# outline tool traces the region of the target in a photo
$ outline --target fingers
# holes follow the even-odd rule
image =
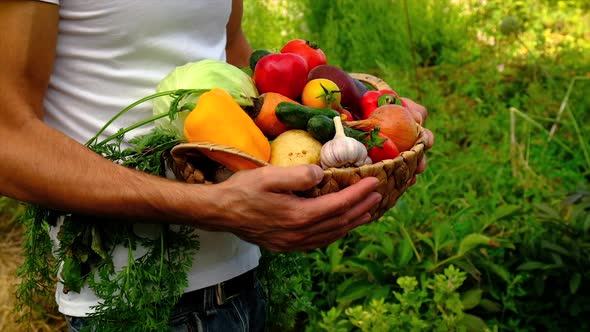
[[[422,119],[425,121],[427,119],[428,115],[428,110],[422,105],[417,103],[410,99],[403,97],[399,99],[401,99],[406,107],[411,110],[416,111],[422,115]]]
[[[422,105],[416,103],[410,99],[402,97],[403,102],[406,107],[412,111],[416,111],[422,115],[422,120],[425,121],[428,116],[428,112],[426,108]],[[424,127],[426,138],[427,136],[426,142],[425,140],[426,148],[428,149],[432,147],[434,143],[434,136],[432,132],[428,129]]]
[[[306,231],[309,235],[319,235],[329,233],[336,231],[342,231],[345,233],[357,226],[353,222],[364,216],[372,208],[381,201],[382,196],[378,192],[373,192],[366,196],[358,203],[354,205],[348,210],[343,210],[341,214],[335,216],[318,223],[316,223],[307,228]],[[370,221],[370,213],[369,218],[366,222]]]
[[[433,146],[434,142],[434,137],[433,132],[426,128],[424,128],[424,133],[426,137],[425,141],[425,145],[426,149],[430,149]]]
[[[342,238],[348,234],[348,232],[371,221],[372,217],[369,213],[366,213],[349,223],[347,228],[339,229],[332,232],[326,233],[322,233],[313,235],[307,238],[305,242],[301,243],[296,250],[300,250],[304,251],[316,249],[325,247],[334,242]]]
[[[344,236],[353,229],[372,221],[372,216],[368,211],[378,204],[382,198],[381,194],[376,192],[372,192],[362,198],[359,202],[354,204],[347,210],[342,210],[340,214],[325,219],[298,230],[294,230],[294,236],[295,242],[286,244],[287,250],[293,250],[293,245],[298,250],[309,250],[326,246]]]
[[[302,199],[298,202],[301,213],[296,222],[291,223],[284,221],[281,227],[263,235],[250,240],[272,251],[309,250],[325,246],[344,236],[351,230],[370,221],[372,217],[368,211],[381,201],[381,195],[374,191],[374,179],[368,179],[335,193],[328,194],[314,198]]]
[[[367,177],[352,185],[337,192],[327,194],[317,197],[311,199],[307,199],[302,202],[302,215],[300,227],[305,227],[319,220],[323,220],[327,218],[340,215],[366,200],[371,193],[375,192],[378,184],[378,179],[373,177]]]
[[[268,243],[262,244],[266,249],[276,251],[307,250],[324,247],[337,240],[343,237],[350,231],[355,228],[365,224],[372,220],[371,214],[367,212],[369,210],[381,201],[381,195],[375,192],[370,194],[357,204],[350,209],[339,215],[322,220],[309,226],[291,230],[281,236],[274,236],[272,240]]]
[[[425,128],[425,134],[426,138],[425,141],[425,145],[426,149],[430,149],[433,146],[434,142],[434,136],[432,132],[430,130]],[[419,174],[424,172],[426,168],[427,164],[427,158],[425,154],[418,162],[418,164],[416,170],[416,174]],[[411,181],[411,185],[415,183],[415,178]]]
[[[352,220],[347,223],[347,227],[338,228],[328,232],[316,234],[311,233],[294,231],[287,236],[276,236],[266,242],[258,244],[262,246],[266,249],[277,252],[281,252],[299,250],[311,250],[324,247],[342,238],[351,230],[371,221],[371,215],[367,212],[354,220]]]
[[[419,174],[424,172],[426,168],[427,164],[427,159],[425,155],[418,161],[418,164],[416,170],[416,174]]]
[[[322,180],[324,175],[323,170],[318,165],[302,165],[291,167],[284,167],[272,166],[264,167],[263,171],[269,173],[264,176],[265,179],[269,179],[269,181],[265,182],[266,189],[273,192],[281,192],[302,191],[307,190],[318,184]]]

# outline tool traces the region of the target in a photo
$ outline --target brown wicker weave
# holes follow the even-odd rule
[[[409,187],[409,182],[415,174],[418,162],[425,152],[425,142],[427,138],[420,126],[420,135],[412,149],[401,153],[397,158],[383,161],[374,164],[357,167],[339,168],[331,168],[324,170],[324,177],[321,183],[312,189],[298,194],[305,197],[315,197],[341,190],[357,182],[366,177],[376,177],[379,181],[378,191],[383,197],[382,201],[371,211],[374,220],[380,217],[387,211],[394,206],[398,199]],[[211,143],[183,143],[174,147],[170,153],[171,167],[178,179],[191,183],[216,183],[224,180],[231,174],[220,165],[205,157],[201,151],[232,154],[235,158],[243,158],[251,163],[252,168],[270,165],[265,162],[234,148]],[[378,89],[390,89],[386,82],[372,75],[355,73],[350,75]]]

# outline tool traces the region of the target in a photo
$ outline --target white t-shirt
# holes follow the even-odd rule
[[[119,111],[133,102],[155,92],[158,82],[176,67],[186,63],[207,58],[225,60],[226,26],[231,10],[231,0],[175,0],[171,1],[149,0],[39,0],[59,5],[60,18],[56,61],[45,100],[46,123],[83,143],[96,134],[103,125]],[[200,248],[193,261],[193,266],[189,274],[189,286],[185,291],[200,289],[232,278],[257,266],[260,255],[259,248],[229,233],[197,231],[200,241]],[[63,285],[59,283],[55,296],[61,313],[73,316],[86,316],[99,301],[90,289],[85,288],[79,293],[71,292],[63,293]],[[151,103],[136,108],[115,123],[105,132],[103,137],[113,134],[121,128],[151,116]],[[118,268],[127,264],[126,248],[117,248],[112,259]],[[135,232],[145,235],[154,235],[157,227],[153,225],[134,225]],[[135,135],[146,133],[152,128],[148,126],[135,131]],[[54,239],[58,229],[53,229],[50,233]]]

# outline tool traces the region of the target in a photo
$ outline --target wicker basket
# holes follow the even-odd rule
[[[324,170],[324,177],[320,184],[310,190],[298,194],[305,197],[314,197],[338,191],[351,185],[366,177],[375,177],[380,180],[377,190],[382,196],[382,200],[371,212],[373,219],[378,219],[387,211],[394,206],[398,199],[409,187],[409,182],[415,174],[418,162],[425,152],[425,142],[427,138],[421,126],[420,133],[414,146],[408,151],[403,152],[396,158],[358,167],[338,168],[331,168]],[[178,179],[190,183],[216,183],[224,180],[232,174],[226,169],[205,156],[201,151],[207,151],[208,155],[212,153],[227,154],[242,158],[250,163],[252,168],[269,165],[265,162],[231,147],[210,143],[182,143],[174,147],[170,152],[169,162],[172,170]],[[372,75],[355,73],[351,76],[378,89],[390,89],[389,85],[382,80]]]

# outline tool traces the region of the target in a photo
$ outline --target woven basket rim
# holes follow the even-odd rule
[[[221,144],[210,142],[190,142],[186,143],[180,143],[173,147],[170,152],[171,156],[175,159],[184,159],[187,152],[194,151],[203,151],[222,152],[246,159],[261,167],[266,166],[271,166],[271,164],[258,158],[233,147]],[[328,175],[332,173],[364,171],[375,168],[381,168],[387,163],[394,163],[401,159],[403,160],[410,158],[410,154],[420,154],[424,152],[426,135],[425,136],[423,127],[419,126],[420,134],[414,146],[409,150],[401,152],[400,155],[392,159],[388,159],[378,162],[366,165],[353,167],[335,168],[330,168],[324,169],[324,174]]]
[[[270,163],[264,161],[258,158],[233,147],[221,144],[210,142],[187,142],[183,143],[179,143],[172,148],[170,152],[171,156],[175,159],[184,159],[184,153],[192,151],[199,151],[222,152],[230,154],[248,160],[261,167],[270,165]]]

